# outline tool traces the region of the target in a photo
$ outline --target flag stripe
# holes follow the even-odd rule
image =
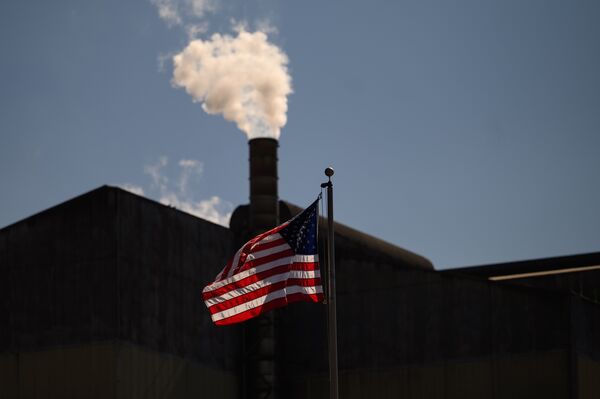
[[[270,278],[275,275],[284,274],[288,272],[289,268],[289,264],[286,263],[277,267],[272,268],[252,275],[244,279],[236,281],[212,291],[207,292],[203,293],[203,298],[206,300],[218,296],[223,295],[228,292],[236,289],[245,287],[258,281],[263,280]]]
[[[286,243],[287,249],[276,253],[268,254],[259,258],[255,259],[248,260],[241,268],[240,266],[240,272],[248,269],[257,267],[270,262],[275,261],[279,259],[292,257],[294,255],[293,251]]]
[[[298,281],[298,285],[303,285],[303,282],[312,282],[308,285],[315,285],[313,280],[318,279],[320,283],[320,272],[317,270],[305,271],[299,270],[287,271],[287,269],[282,273],[277,274],[270,276],[264,276],[255,275],[245,280],[239,281],[235,288],[227,286],[215,291],[211,292],[204,296],[204,300],[207,306],[211,306],[215,304],[220,303],[281,281],[290,280],[290,285]],[[253,281],[248,281],[250,279]]]
[[[280,237],[269,241],[262,240],[262,241],[258,243],[252,248],[253,252],[256,252],[271,248],[286,243],[285,239],[283,239],[279,234],[275,234]]]
[[[290,263],[286,257],[282,259],[278,259],[268,263],[252,268],[243,271],[229,278],[215,282],[206,286],[202,292],[209,292],[229,284],[233,282],[241,280],[251,275],[270,269],[270,268],[279,266]],[[292,259],[293,264],[298,264],[319,263],[318,255],[294,255]]]
[[[252,253],[247,256],[247,261],[254,259],[258,259],[282,252],[292,248],[282,239],[283,242],[276,246],[273,246],[269,248],[259,248],[261,249],[254,248]],[[277,244],[277,241],[272,242]]]
[[[223,272],[217,277],[217,281],[223,278],[230,277],[238,272],[245,262],[248,254],[257,243],[267,243],[282,238],[280,234],[276,232],[280,230],[286,225],[282,225],[277,228],[257,236],[250,240],[239,249],[235,255],[233,260]]]
[[[260,308],[272,301],[283,299],[283,303],[279,304],[275,307],[284,306],[288,301],[285,295],[296,294],[307,294],[311,295],[322,294],[322,287],[304,287],[294,286],[278,290],[267,294],[253,300],[221,312],[213,313],[212,318],[215,322],[236,316],[240,317],[244,320],[255,316],[257,312],[262,313]]]
[[[291,289],[295,289],[295,287],[314,288],[321,285],[321,280],[320,279],[311,278],[313,279],[295,279],[291,280],[272,281],[268,284],[260,288],[248,292],[244,292],[244,289],[237,290],[239,295],[220,303],[217,303],[209,307],[209,310],[213,315],[217,313],[222,312],[228,309],[235,308],[243,304],[249,303],[253,300],[263,297],[269,293],[283,290],[287,292]]]
[[[222,319],[214,322],[215,324],[220,326],[233,324],[241,322],[257,316],[261,314],[277,308],[282,307],[294,302],[305,301],[319,303],[325,299],[323,293],[313,294],[300,293],[302,294],[293,294],[289,295],[285,298],[279,298],[251,311],[235,315],[226,319]]]
[[[294,254],[290,246],[286,243],[257,253],[242,253],[239,259],[238,266],[233,269],[228,273],[231,275],[235,275],[242,271],[277,259],[283,257],[290,256]]]
[[[258,241],[266,243],[275,240],[281,239],[282,237],[280,233],[274,231],[280,231],[281,229],[282,228],[278,228],[270,231],[260,236],[264,237]],[[286,227],[283,225],[279,227]]]
[[[202,298],[206,300],[212,298],[223,295],[232,290],[243,288],[262,280],[266,280],[276,275],[289,273],[293,271],[303,272],[306,273],[312,271],[318,272],[318,277],[322,276],[318,270],[318,265],[313,263],[312,265],[308,263],[291,264],[286,264],[271,268],[263,271],[259,273],[253,274],[243,279],[235,281],[226,285],[210,291],[206,291],[202,293]],[[313,276],[307,274],[307,277],[312,278]]]

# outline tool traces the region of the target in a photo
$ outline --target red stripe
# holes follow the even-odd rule
[[[324,297],[323,293],[313,294],[295,293],[297,294],[291,294],[286,297],[276,299],[266,303],[261,306],[242,312],[225,319],[220,320],[215,322],[216,325],[228,325],[233,324],[250,319],[268,311],[285,306],[287,304],[301,301],[314,302],[318,303],[323,301]]]
[[[261,280],[264,280],[271,276],[287,272],[289,269],[290,264],[286,264],[281,266],[275,267],[259,273],[251,275],[243,279],[236,281],[214,290],[202,293],[203,299],[205,300],[222,295],[230,291],[237,289],[246,287],[246,286]]]
[[[277,227],[264,233],[260,234],[252,239],[245,243],[240,251],[240,255],[238,265],[233,265],[232,264],[235,254],[231,258],[221,274],[221,280],[230,276],[228,275],[230,270],[232,266],[234,267],[234,273],[231,275],[238,273],[237,269],[244,263],[249,251],[251,246],[268,236],[276,233],[289,224],[285,223]]]
[[[257,307],[241,313],[239,313],[228,318],[220,320],[213,322],[217,325],[226,325],[233,324],[247,320],[274,309],[279,308],[285,306],[288,302],[286,298],[284,297],[266,303],[261,306]]]
[[[263,265],[264,264],[286,257],[290,257],[294,255],[294,251],[290,248],[276,253],[272,254],[256,259],[251,260],[245,263],[239,270],[239,272]]]
[[[243,279],[236,281],[213,290],[202,293],[203,299],[205,300],[219,296],[236,289],[245,287],[256,282],[277,274],[283,273],[289,270],[300,271],[315,271],[319,270],[319,263],[301,263],[295,262],[290,265],[287,264],[269,269],[249,276]]]
[[[311,271],[320,270],[319,263],[320,262],[295,262],[291,265],[290,270],[307,271]]]
[[[283,244],[287,243],[285,239],[281,238],[275,240],[263,243],[259,243],[252,248],[252,253],[253,253],[276,247]]]
[[[295,293],[287,296],[288,302],[289,303],[297,302],[301,301],[314,302],[323,302],[324,298],[324,294],[322,293],[313,294],[299,293]]]
[[[291,278],[287,280],[287,282],[286,286],[290,287],[291,286],[299,286],[306,287],[317,286],[321,286],[321,279],[319,278]]]
[[[321,279],[318,278],[314,279],[290,279],[274,283],[247,293],[230,299],[226,301],[209,306],[208,308],[211,314],[217,313],[253,300],[259,298],[272,292],[278,291],[287,287],[295,286],[306,287],[317,287],[321,286]]]
[[[295,293],[287,296],[288,303],[292,303],[301,301],[321,303],[324,299],[324,295],[323,293],[311,294],[299,293]]]
[[[218,303],[213,305],[208,308],[211,314],[217,313],[256,299],[269,294],[270,293],[284,289],[286,286],[286,281],[280,281],[250,292],[240,296],[235,297],[224,302]]]

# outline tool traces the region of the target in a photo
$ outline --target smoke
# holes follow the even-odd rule
[[[156,6],[160,18],[170,27],[185,25],[186,29],[194,27],[196,23],[201,22],[209,14],[214,12],[217,8],[216,0],[149,0]]]
[[[172,81],[174,87],[183,89],[209,114],[220,114],[227,120],[232,121],[247,135],[248,139],[259,137],[279,138],[280,130],[287,122],[287,96],[292,93],[291,77],[288,71],[288,57],[279,47],[269,41],[268,35],[276,35],[279,31],[266,19],[257,18],[253,25],[254,31],[249,30],[245,17],[241,20],[229,19],[233,34],[215,33],[207,37],[212,22],[218,21],[217,14],[235,12],[235,3],[226,3],[215,0],[150,0],[156,7],[160,18],[171,28],[176,27],[181,29],[187,34],[188,44],[183,50],[172,57],[174,67]],[[165,57],[159,55],[159,70],[163,69]],[[248,6],[244,1],[236,5],[244,9]]]
[[[161,156],[156,163],[144,166],[144,173],[151,178],[151,186],[147,189],[130,183],[120,184],[120,187],[135,194],[143,196],[147,193],[158,200],[161,204],[170,206],[204,219],[227,227],[232,213],[233,205],[217,196],[212,196],[207,199],[196,200],[192,187],[193,183],[201,179],[203,172],[203,162],[191,159],[182,159],[178,161],[179,171],[175,182],[166,171],[169,162],[167,157]]]
[[[140,196],[144,196],[145,195],[145,191],[143,187],[136,185],[128,183],[123,184],[118,185],[116,185],[123,189],[127,191]]]
[[[151,0],[156,6],[158,11],[159,17],[165,21],[169,27],[179,25],[182,23],[182,19],[180,15],[179,8],[177,2],[172,0]]]
[[[181,193],[185,193],[189,192],[189,179],[195,175],[200,177],[203,172],[203,164],[197,160],[189,159],[182,159],[178,162],[181,169],[178,185],[179,190]]]
[[[213,196],[206,200],[196,201],[184,199],[180,198],[176,193],[170,192],[161,197],[159,202],[165,205],[168,205],[180,210],[198,217],[226,227],[228,227],[232,212],[231,211],[231,205],[217,196]]]
[[[200,102],[204,111],[210,114],[221,114],[227,120],[235,122],[238,128],[247,134],[248,139],[259,137],[279,138],[280,130],[287,122],[287,96],[292,93],[291,78],[288,72],[288,57],[280,48],[269,42],[267,34],[261,31],[249,32],[240,26],[236,36],[214,34],[207,40],[197,39],[191,41],[183,51],[173,57],[174,69],[172,82],[174,86],[184,88],[196,102]]]

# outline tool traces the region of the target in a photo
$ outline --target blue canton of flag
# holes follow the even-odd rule
[[[317,219],[318,221],[317,210],[318,200],[317,200],[298,216],[290,221],[286,227],[280,231],[281,236],[283,236],[287,242],[292,248],[297,255],[313,255],[317,254]]]

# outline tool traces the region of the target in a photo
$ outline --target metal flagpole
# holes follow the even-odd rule
[[[328,272],[327,278],[328,284],[328,296],[327,300],[328,312],[328,343],[329,361],[330,383],[330,399],[338,399],[338,368],[337,343],[336,297],[335,276],[335,260],[334,237],[333,210],[333,185],[331,181],[334,171],[332,167],[325,168],[325,174],[329,179],[327,183],[323,183],[320,187],[327,187],[327,202],[328,208],[327,212],[328,228],[328,254],[327,258]]]

